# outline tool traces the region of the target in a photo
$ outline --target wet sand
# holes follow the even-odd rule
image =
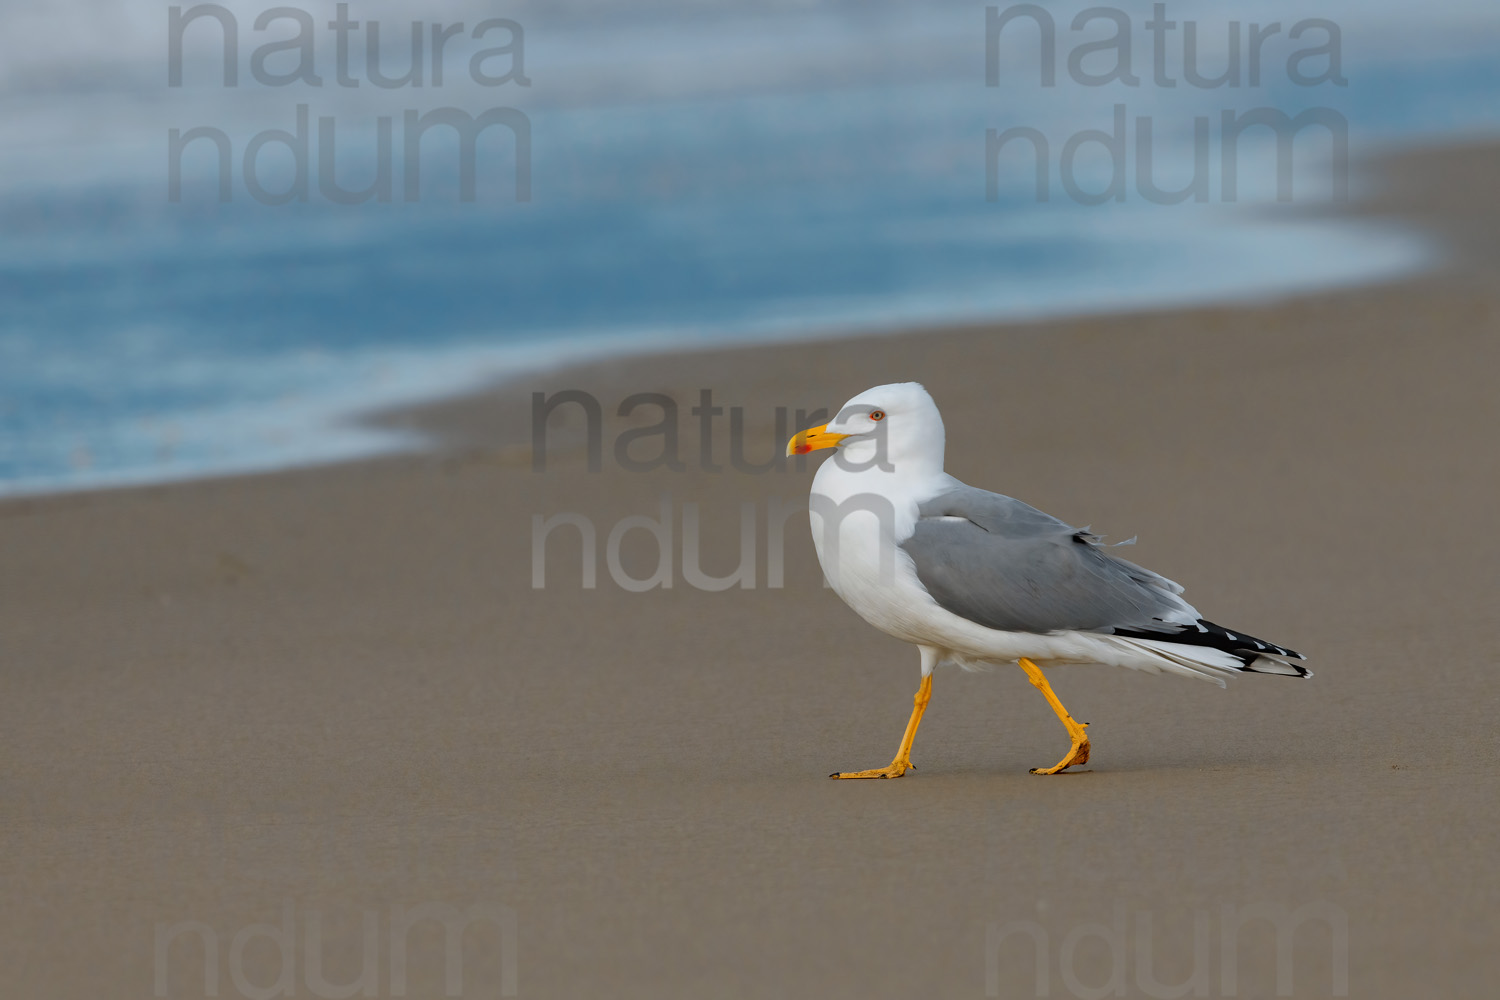
[[[1278,959],[1295,997],[1350,997],[1487,996],[1497,961],[1496,599],[1500,327],[1498,149],[1472,147],[1404,156],[1383,166],[1393,186],[1366,211],[1428,228],[1452,253],[1440,275],[1283,301],[637,359],[546,373],[478,397],[384,418],[426,428],[439,442],[430,455],[273,475],[0,503],[0,648],[3,826],[0,980],[8,997],[204,997],[205,945],[219,996],[268,996],[284,974],[302,997],[363,980],[374,996],[445,996],[442,926],[403,923],[421,903],[476,907],[460,953],[464,997],[877,997],[1158,995],[1197,974],[1209,996],[1276,996]],[[775,409],[833,407],[868,385],[924,381],[945,412],[950,472],[1116,538],[1140,536],[1129,557],[1182,582],[1209,618],[1307,652],[1316,678],[1238,677],[1228,688],[1094,667],[1057,669],[1053,686],[1095,741],[1085,772],[1030,776],[1067,749],[1062,728],[1019,671],[940,672],[913,757],[920,769],[898,781],[830,782],[827,773],[888,762],[918,681],[916,651],[870,629],[820,584],[803,518],[787,518],[783,586],[767,585],[777,549],[765,528],[771,504],[805,499],[810,471],[737,472],[729,459],[729,408],[743,407],[748,459],[762,462],[778,447]],[[678,402],[683,470],[630,471],[618,461],[619,402],[635,392],[666,393]],[[657,515],[665,496],[675,533],[671,589],[627,590],[604,556],[610,530],[630,515]],[[586,389],[604,407],[601,471],[588,472],[582,419],[558,415],[543,473],[532,470],[531,393]],[[733,571],[743,502],[754,504],[755,587],[711,592],[691,586],[681,567],[683,505],[698,505],[707,572]],[[550,540],[545,588],[533,587],[532,517],[584,514],[597,528],[597,587],[582,587],[578,536],[563,528]],[[704,388],[723,406],[706,472],[693,408]],[[626,534],[618,570],[646,578],[654,567],[649,534]],[[661,438],[645,438],[626,455],[653,456]]]

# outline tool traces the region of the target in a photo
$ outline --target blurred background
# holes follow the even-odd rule
[[[232,2],[183,26],[180,85],[172,85],[172,7],[153,3],[59,0],[0,12],[0,495],[91,488],[340,460],[420,446],[413,436],[361,424],[360,413],[441,397],[558,361],[706,342],[758,340],[1243,298],[1390,279],[1434,265],[1436,252],[1418,234],[1339,213],[1333,140],[1318,126],[1297,136],[1292,198],[1278,197],[1275,146],[1268,129],[1245,134],[1235,202],[1224,197],[1220,112],[1331,110],[1348,125],[1351,199],[1366,190],[1360,159],[1389,149],[1500,132],[1500,22],[1492,0],[1194,3],[1165,9],[1176,22],[1157,67],[1148,3],[1119,4],[1137,85],[1080,83],[1069,54],[1114,34],[1109,19],[1070,28],[1083,3],[1042,5],[1056,22],[1056,86],[1044,86],[1037,23],[1018,17],[999,36],[995,86],[987,86],[984,3],[527,3],[351,3],[343,61],[334,3],[305,4],[307,50],[256,51],[299,36],[294,17],[255,26],[268,5]],[[1125,198],[1084,205],[1060,184],[1059,158],[1071,135],[1114,128],[1117,105],[1125,114]],[[413,198],[406,172],[407,113],[515,109],[529,128],[529,149],[506,124],[485,129],[475,145],[473,200],[465,200],[456,132],[437,126],[420,138],[422,171]],[[1150,118],[1154,182],[1175,191],[1193,179],[1197,116],[1209,121],[1207,199],[1162,206],[1137,194],[1139,119]],[[987,131],[1025,127],[1048,139],[1049,192],[1041,199],[1027,142],[1008,143],[987,172]],[[1075,149],[1076,189],[1104,192],[1116,166],[1099,141]],[[180,190],[172,191],[172,134],[207,128],[228,140],[229,188],[220,191],[220,148],[201,136],[180,149]],[[1215,88],[1185,80],[1185,21],[1193,21],[1199,78],[1227,77]],[[1251,80],[1250,22],[1282,24],[1260,47],[1259,80]],[[1110,48],[1078,56],[1077,71],[1106,75],[1119,56]],[[225,86],[224,24],[237,30],[235,86]],[[338,188],[373,195],[354,205],[328,197],[329,151]],[[434,24],[462,25],[433,57]],[[1308,55],[1293,78],[1288,58],[1326,44],[1338,54]],[[1312,17],[1335,27],[1310,27],[1294,42],[1291,27]],[[303,150],[264,134],[299,132]],[[389,120],[390,154],[381,155],[381,119]],[[258,143],[251,182],[244,157]]]

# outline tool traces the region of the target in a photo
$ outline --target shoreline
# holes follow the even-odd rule
[[[319,421],[319,436],[417,432],[426,438],[403,445],[395,441],[352,443],[320,457],[251,463],[245,466],[152,475],[138,470],[116,480],[74,486],[51,484],[0,492],[0,505],[80,494],[156,488],[335,467],[367,461],[387,461],[443,449],[445,442],[426,433],[429,428],[451,431],[447,421],[433,416],[531,379],[549,380],[558,372],[650,362],[653,358],[702,355],[906,336],[920,332],[939,335],[989,329],[1028,329],[1101,319],[1247,307],[1353,293],[1394,282],[1422,282],[1443,273],[1476,246],[1487,246],[1485,235],[1448,204],[1406,195],[1416,189],[1402,172],[1412,162],[1463,161],[1474,149],[1482,153],[1491,145],[1468,143],[1378,154],[1360,168],[1395,178],[1396,184],[1376,185],[1374,196],[1342,206],[1268,206],[1259,211],[1262,226],[1313,224],[1334,217],[1350,239],[1353,227],[1368,223],[1380,227],[1395,242],[1431,244],[1426,263],[1406,265],[1393,277],[1377,273],[1311,288],[1273,287],[1179,301],[1105,304],[1073,310],[1013,311],[1001,316],[918,322],[895,320],[852,327],[840,323],[788,325],[779,333],[762,323],[756,332],[705,335],[653,333],[642,340],[617,335],[571,338],[559,349],[539,343],[492,349],[486,366],[512,369],[497,377],[480,376],[477,383],[446,390],[407,390],[415,399],[349,409],[330,403],[315,404],[339,415]],[[1463,240],[1464,253],[1449,252],[1450,246]]]

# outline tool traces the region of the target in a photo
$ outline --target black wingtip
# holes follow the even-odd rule
[[[1304,668],[1280,658],[1305,659],[1301,653],[1252,636],[1228,629],[1203,619],[1198,619],[1194,625],[1160,623],[1168,628],[1159,629],[1129,629],[1116,627],[1113,632],[1118,635],[1191,645],[1205,646],[1231,653],[1243,662],[1242,671],[1251,672],[1306,677],[1312,674]],[[1279,669],[1257,669],[1253,664],[1263,655],[1271,659]]]

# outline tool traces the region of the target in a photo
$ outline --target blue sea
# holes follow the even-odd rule
[[[984,3],[853,3],[732,6],[371,2],[354,5],[361,28],[335,32],[336,4],[311,4],[256,30],[265,5],[226,3],[236,33],[234,86],[225,86],[224,23],[203,17],[181,28],[180,85],[174,85],[169,8],[78,0],[0,14],[0,220],[0,495],[96,488],[328,462],[422,446],[418,440],[360,423],[361,413],[452,394],[572,359],[707,344],[804,338],[962,321],[1047,316],[1203,302],[1255,301],[1317,289],[1386,281],[1434,266],[1438,251],[1419,233],[1326,212],[1346,180],[1351,198],[1368,187],[1359,160],[1387,149],[1500,135],[1500,19],[1492,0],[1414,5],[1371,1],[1166,4],[1176,29],[1153,35],[1151,3],[1129,3],[1074,30],[1082,4],[1046,4],[1056,35],[1052,85],[1047,85],[1038,23],[1018,18],[1001,30],[988,86]],[[1226,199],[1223,120],[1258,108],[1345,123],[1353,168],[1341,171],[1331,128],[1313,124],[1297,136],[1285,177],[1269,129],[1247,130],[1236,152],[1237,198]],[[458,133],[437,125],[419,137],[420,179],[408,198],[410,120],[440,109],[514,109],[476,138],[471,201],[465,198]],[[1144,126],[1154,183],[1170,191],[1199,178],[1206,199],[1163,205],[1140,191]],[[1046,192],[1038,189],[1033,140],[1011,140],[991,162],[986,134],[1029,127],[1046,142]],[[184,146],[174,193],[170,133],[211,128]],[[1191,82],[1184,67],[1189,22],[1199,81],[1228,74],[1215,88]],[[380,87],[370,77],[370,25],[378,21]],[[343,191],[377,190],[358,205],[328,197],[330,179]],[[218,135],[227,146],[228,200],[223,200]],[[457,26],[436,50],[434,22]],[[1251,60],[1251,21],[1265,34]]]

